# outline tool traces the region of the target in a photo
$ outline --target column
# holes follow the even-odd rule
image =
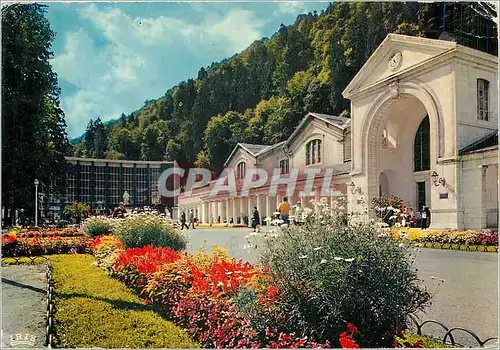
[[[225,216],[226,214],[226,221],[229,225],[230,220],[229,215],[229,199],[230,198],[226,199],[225,203],[226,207]]]
[[[237,217],[236,206],[236,202],[237,198],[233,197],[231,201],[232,203],[232,215],[233,223],[236,224],[237,222]]]
[[[247,198],[248,208],[247,206],[248,223],[248,227],[251,227],[251,219],[253,215],[253,208],[252,201],[252,197],[249,195]]]
[[[213,203],[214,209],[213,219],[213,223],[218,223],[219,207],[219,203],[218,201],[214,201]]]
[[[206,223],[206,204],[204,201],[202,204],[201,214],[201,218],[200,219],[202,223]]]
[[[486,228],[487,226],[487,207],[486,203],[487,193],[487,177],[486,179],[488,165],[481,167],[481,202],[480,207],[481,205],[480,218],[480,229]],[[432,215],[431,217],[431,223],[432,221]]]
[[[320,194],[318,190],[315,190],[315,194],[314,198],[315,202],[314,207],[315,213],[318,214],[319,212],[319,206],[318,204],[320,200]]]
[[[271,207],[271,199],[269,195],[266,195],[265,199],[266,205],[266,211],[265,216],[270,219],[272,214],[272,212],[274,212]],[[267,223],[270,223],[270,221],[267,221]]]
[[[262,196],[258,195],[256,197],[256,206],[259,213],[259,215],[261,219],[262,222],[263,213],[262,212],[261,200],[261,197]]]
[[[243,221],[245,214],[245,197],[240,197],[239,200],[239,212],[238,214],[240,218],[240,223],[242,224],[245,222]]]
[[[208,215],[207,219],[207,223],[210,224],[212,223],[212,202],[208,201],[210,202],[207,202]]]

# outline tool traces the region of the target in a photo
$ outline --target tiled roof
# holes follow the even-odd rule
[[[240,143],[240,145],[247,149],[247,150],[255,156],[256,155],[267,148],[272,147],[272,145],[262,145],[256,144]]]
[[[489,148],[494,146],[498,146],[498,130],[496,130],[496,131],[482,138],[459,150],[459,154],[460,156],[472,153],[479,151],[483,149]]]
[[[351,121],[351,120],[352,119],[343,117],[324,114],[310,112],[308,114],[318,118],[326,121],[341,128],[345,128]]]

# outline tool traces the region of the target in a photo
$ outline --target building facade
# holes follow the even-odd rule
[[[175,162],[151,161],[138,161],[97,159],[70,157],[66,157],[68,168],[66,179],[66,185],[65,196],[60,198],[49,196],[44,197],[44,216],[50,216],[56,218],[61,217],[65,206],[77,202],[82,202],[88,205],[95,215],[114,208],[121,202],[127,202],[127,206],[133,207],[154,206],[161,198],[158,188],[158,179],[163,171],[176,166]],[[171,206],[176,205],[175,198],[163,198],[164,204]]]
[[[203,222],[238,222],[245,216],[250,217],[255,205],[263,217],[271,215],[284,195],[288,195],[292,205],[301,200],[302,206],[309,206],[309,200],[340,193],[348,196],[348,212],[361,214],[362,219],[367,221],[371,199],[381,195],[394,195],[402,198],[406,204],[419,211],[424,205],[431,209],[431,228],[479,229],[498,226],[498,57],[459,45],[454,42],[399,35],[389,34],[364,65],[343,92],[343,96],[351,101],[351,119],[312,113],[307,114],[289,139],[275,145],[260,145],[238,144],[226,161],[225,168],[237,176],[236,192],[213,195],[213,189],[218,180],[179,197],[179,206],[184,210],[194,210],[197,217]],[[285,184],[274,193],[267,183],[250,190],[248,195],[240,196],[241,183],[246,173],[253,168],[261,168],[271,172],[278,167],[282,176],[297,184],[293,190]],[[304,198],[303,194],[308,168],[319,168],[333,171],[331,182],[325,186],[325,174],[318,174],[314,180],[312,197]],[[297,181],[289,174],[298,169]]]

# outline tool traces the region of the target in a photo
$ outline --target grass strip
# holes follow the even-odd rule
[[[56,255],[51,257],[54,269],[55,290],[56,294],[55,335],[55,347],[72,348],[94,347],[107,348],[195,348],[199,347],[184,330],[165,320],[155,313],[121,283],[108,277],[105,272],[93,265],[94,259],[91,255],[73,254],[69,255]]]

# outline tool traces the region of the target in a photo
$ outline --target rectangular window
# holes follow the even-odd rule
[[[344,151],[343,157],[344,155],[344,162],[350,161],[351,159],[351,133],[349,132],[345,134],[344,143],[343,145],[344,147],[343,151]]]
[[[289,159],[282,159],[284,160],[280,160],[280,174],[288,174],[289,172]]]
[[[416,210],[418,211],[422,210],[422,207],[426,205],[426,189],[425,182],[417,182],[417,206]]]
[[[482,79],[477,79],[477,111],[478,119],[488,121],[489,119],[489,81]]]

